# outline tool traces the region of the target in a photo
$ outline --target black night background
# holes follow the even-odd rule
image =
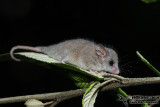
[[[160,2],[146,4],[138,0],[100,0],[96,1],[90,0],[41,0],[0,0],[0,54],[8,53],[13,46],[18,45],[40,46],[54,44],[66,40],[76,38],[86,38],[113,47],[117,52],[120,60],[119,64],[121,71],[121,75],[125,77],[151,77],[156,76],[146,65],[142,63],[136,55],[137,50],[152,64],[158,69],[160,70],[159,62],[160,62],[159,42],[160,30]],[[57,92],[65,91],[75,89],[77,88],[71,80],[62,75],[41,67],[29,63],[12,61],[10,62],[1,62],[0,65],[0,98],[7,97],[24,95]],[[125,91],[130,95],[160,95],[159,88],[160,90],[160,84],[155,84],[153,85],[147,85],[122,88]],[[111,106],[126,107],[120,102],[116,102],[114,97],[107,92],[103,92],[98,95],[95,105],[95,107],[113,107]],[[81,102],[82,96],[76,98],[70,99],[60,103],[56,107],[64,107],[68,106],[73,107],[81,107]],[[0,105],[0,107],[24,107],[24,103],[15,103],[11,104],[6,104]],[[136,106],[140,107],[140,105],[129,105],[132,107]]]

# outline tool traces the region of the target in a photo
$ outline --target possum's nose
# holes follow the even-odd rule
[[[115,74],[119,74],[119,69],[117,67],[113,66],[112,69],[112,73]]]

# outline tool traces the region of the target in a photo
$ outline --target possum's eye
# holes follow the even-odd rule
[[[109,63],[110,66],[113,66],[114,62],[113,60],[110,60]]]

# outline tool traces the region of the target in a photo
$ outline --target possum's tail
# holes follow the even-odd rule
[[[18,61],[22,61],[19,59],[15,58],[13,54],[15,50],[22,49],[23,50],[27,50],[37,52],[42,52],[41,49],[43,47],[36,47],[26,46],[19,45],[12,47],[12,49],[10,51],[10,55],[13,60]]]

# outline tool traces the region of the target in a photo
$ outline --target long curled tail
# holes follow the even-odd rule
[[[13,54],[15,50],[22,49],[23,50],[27,50],[37,52],[42,52],[41,49],[41,47],[36,47],[26,46],[19,45],[12,47],[10,51],[10,55],[13,60],[18,61],[22,61],[19,59],[15,58]]]

